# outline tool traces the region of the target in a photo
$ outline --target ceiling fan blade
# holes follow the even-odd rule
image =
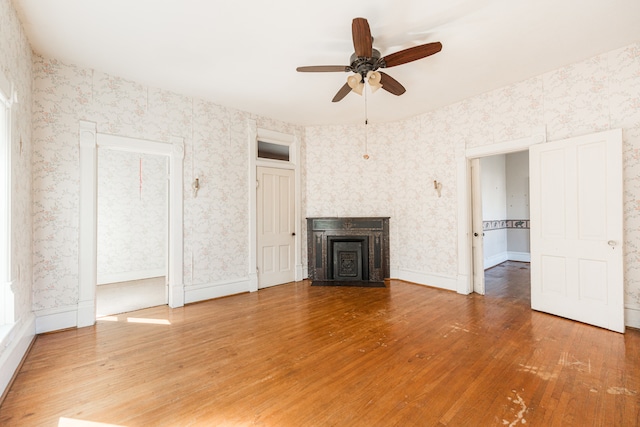
[[[383,72],[379,71],[381,78],[382,89],[383,89],[397,96],[401,95],[406,92],[406,89],[396,80],[394,78]]]
[[[336,94],[332,100],[332,102],[338,102],[342,100],[351,90],[351,87],[347,84],[349,83],[345,83]]]
[[[365,18],[355,18],[352,22],[352,37],[356,56],[369,58],[372,57],[372,45],[373,41],[368,22]]]
[[[350,71],[350,66],[330,65],[325,66],[307,66],[297,67],[295,71],[302,72],[346,72]]]
[[[400,51],[386,56],[383,59],[386,65],[386,68],[404,64],[410,62],[432,55],[441,51],[443,45],[439,42],[435,42],[431,43],[425,44],[405,49]]]

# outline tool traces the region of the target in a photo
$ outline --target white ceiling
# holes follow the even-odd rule
[[[137,81],[152,86],[211,100],[219,104],[296,124],[327,124],[362,123],[364,119],[364,98],[352,93],[338,104],[330,101],[346,80],[347,73],[297,73],[295,67],[305,65],[348,65],[352,53],[351,22],[354,17],[368,18],[376,48],[384,55],[419,44],[440,40],[443,50],[435,56],[384,70],[406,86],[407,92],[399,98],[383,90],[368,95],[368,115],[371,123],[395,120],[420,114],[590,57],[640,40],[640,0],[365,0],[106,0],[13,0],[35,53]]]

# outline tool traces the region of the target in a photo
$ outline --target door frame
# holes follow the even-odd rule
[[[249,269],[248,273],[249,281],[249,291],[254,292],[258,290],[257,253],[257,167],[261,166],[273,168],[294,170],[294,203],[295,239],[294,247],[295,255],[294,259],[295,265],[294,281],[299,281],[303,279],[303,272],[301,248],[302,237],[301,220],[301,192],[300,141],[297,135],[284,133],[261,128],[258,128],[255,120],[248,120],[248,128],[249,146],[248,155],[249,171],[248,178],[249,198],[248,202],[249,206]],[[283,161],[263,159],[258,159],[258,140],[280,145],[285,145],[289,147],[289,162]]]
[[[92,326],[96,320],[97,254],[97,151],[99,147],[168,156],[169,161],[170,179],[169,184],[168,261],[168,305],[173,308],[184,306],[183,261],[183,183],[184,142],[182,137],[170,137],[170,143],[98,133],[95,122],[79,121],[80,164],[79,261],[79,284],[77,318],[77,327]]]
[[[457,292],[461,294],[468,294],[475,292],[473,278],[474,269],[472,251],[472,196],[471,173],[471,161],[479,158],[528,150],[532,145],[546,142],[546,127],[543,126],[534,130],[531,136],[489,145],[466,149],[465,156],[460,158],[457,163],[458,213],[458,263]]]

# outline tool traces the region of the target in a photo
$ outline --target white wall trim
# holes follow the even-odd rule
[[[629,327],[634,327],[632,328],[640,329],[640,308],[625,307],[625,325]]]
[[[473,292],[473,282],[468,267],[471,262],[472,253],[471,247],[468,243],[470,239],[471,221],[471,209],[460,209],[461,206],[471,206],[470,177],[470,164],[465,157],[457,159],[457,180],[458,188],[457,195],[458,217],[457,232],[458,230],[458,270],[456,291],[461,294],[465,295]],[[460,183],[465,183],[464,187],[460,187]]]
[[[82,312],[76,310],[77,319],[73,325],[66,324],[59,329],[74,326],[82,327],[93,325],[95,321],[95,300],[97,269],[97,139],[96,122],[80,121],[79,124],[80,190],[79,198],[80,202],[79,223],[79,290],[78,305],[82,304]]]
[[[255,120],[247,120],[248,140],[248,162],[249,166],[248,175],[248,185],[249,193],[248,204],[249,222],[248,226],[249,234],[248,238],[249,256],[249,268],[248,272],[249,288],[250,293],[258,290],[257,257],[257,171],[256,167],[257,153],[257,126]]]
[[[237,280],[223,281],[207,284],[189,285],[185,287],[185,303],[192,303],[241,293],[250,292],[250,282],[249,278],[243,278]]]
[[[99,275],[97,279],[97,284],[101,285],[122,282],[132,281],[158,277],[165,276],[166,272],[165,268],[161,268],[157,269],[152,269],[135,271],[123,272]]]
[[[185,301],[184,288],[184,218],[184,196],[183,192],[184,186],[184,158],[185,154],[184,139],[181,137],[172,136],[170,139],[171,147],[169,155],[170,182],[169,187],[169,236],[168,243],[169,247],[168,254],[168,305],[173,308],[183,306]]]
[[[470,148],[466,150],[466,158],[477,158],[509,153],[527,150],[532,145],[546,142],[546,127],[543,126],[534,130],[531,136],[503,142],[482,146]]]
[[[484,268],[485,270],[500,264],[508,260],[508,254],[505,250],[505,252],[498,253],[484,259]]]
[[[508,260],[512,261],[525,262],[530,262],[531,260],[531,254],[527,252],[522,252],[508,251]]]
[[[25,321],[12,326],[10,331],[6,335],[6,340],[3,340],[2,345],[5,348],[0,357],[0,396],[4,393],[32,342],[36,334],[35,315],[29,314]]]
[[[429,286],[453,291],[457,291],[458,283],[457,277],[450,276],[407,269],[391,269],[390,275],[394,278],[417,284]]]
[[[45,333],[68,328],[79,327],[77,322],[79,315],[78,305],[70,305],[68,306],[58,307],[51,309],[47,309],[35,311],[34,313],[36,317],[35,322],[35,332],[38,334]]]

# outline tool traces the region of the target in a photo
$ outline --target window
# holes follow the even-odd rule
[[[258,158],[267,159],[279,160],[288,162],[290,160],[289,155],[289,146],[267,142],[266,141],[258,140]]]
[[[11,85],[1,72],[0,74],[0,327],[14,322],[14,302],[11,287],[11,177],[10,109],[12,94]]]

